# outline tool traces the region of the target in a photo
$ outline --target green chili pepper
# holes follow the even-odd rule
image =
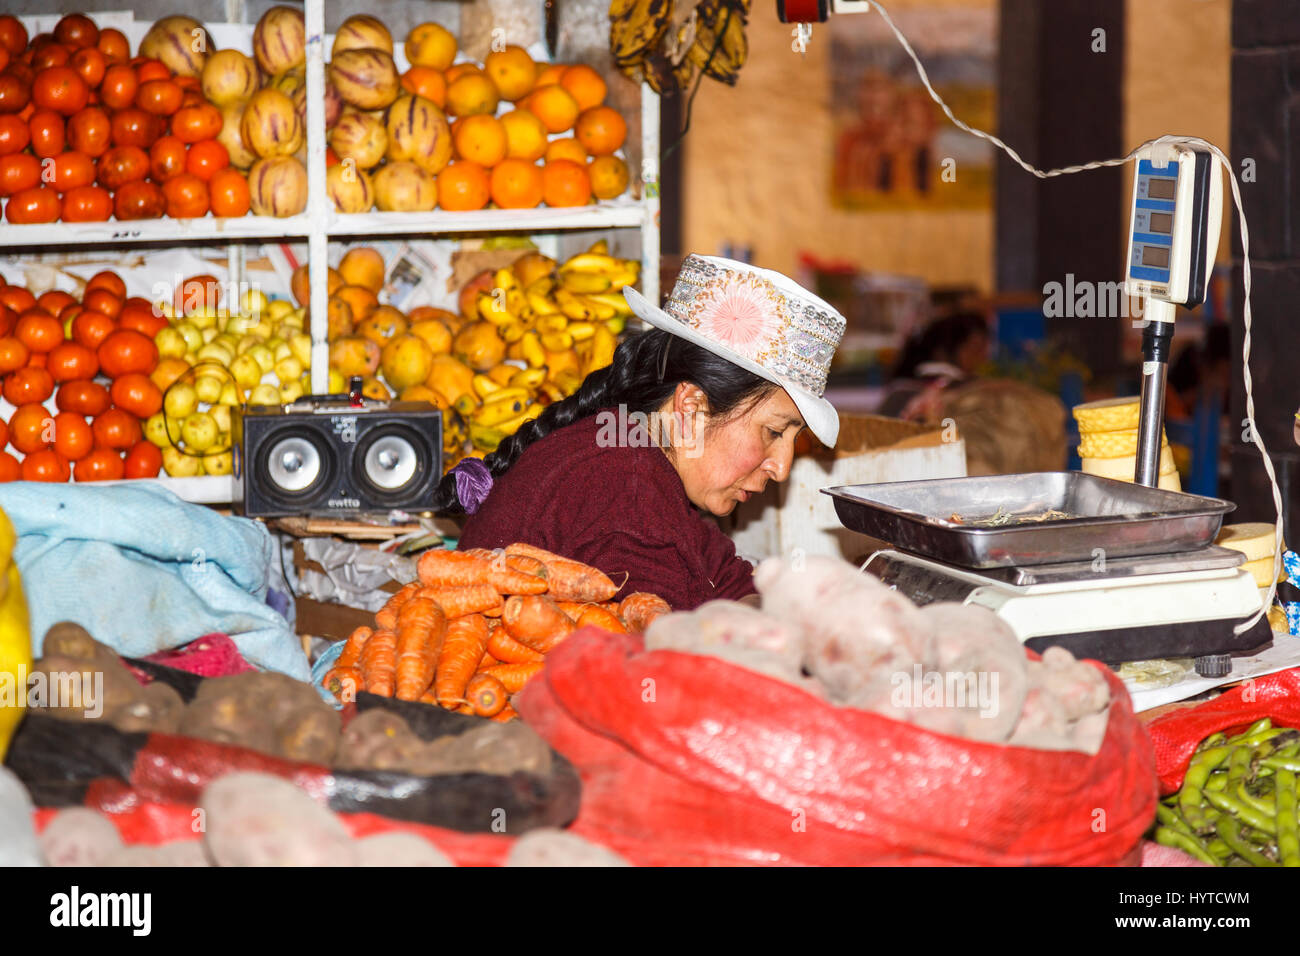
[[[1300,823],[1297,819],[1297,793],[1295,772],[1288,770],[1279,770],[1277,774],[1276,803],[1277,845],[1279,858],[1283,866],[1292,867],[1300,867]]]
[[[1182,787],[1178,795],[1178,806],[1183,817],[1196,833],[1208,833],[1213,827],[1202,806],[1202,795],[1211,773],[1230,755],[1232,747],[1224,746],[1212,748],[1194,756],[1185,775]]]
[[[1252,724],[1244,731],[1228,740],[1229,744],[1239,742],[1251,736],[1272,728],[1271,719],[1267,717],[1264,717]]]
[[[1253,866],[1262,867],[1274,867],[1279,865],[1275,862],[1269,859],[1253,847],[1241,836],[1239,824],[1231,816],[1223,816],[1216,823],[1216,830],[1220,838],[1242,859]]]
[[[1155,841],[1162,845],[1179,849],[1201,861],[1216,866],[1220,865],[1219,860],[1209,852],[1201,841],[1195,837],[1167,827],[1159,826],[1155,832]]]
[[[1276,821],[1268,815],[1260,812],[1253,807],[1240,801],[1226,793],[1220,793],[1212,791],[1204,791],[1207,800],[1227,816],[1236,818],[1241,822],[1256,829],[1272,834],[1276,834]],[[1216,828],[1219,821],[1215,821]]]

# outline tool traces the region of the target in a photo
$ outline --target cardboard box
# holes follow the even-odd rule
[[[963,477],[966,473],[965,444],[953,430],[941,431],[917,424],[879,416],[840,414],[841,429],[836,448],[795,457],[789,478],[781,484],[771,483],[763,494],[738,505],[732,513],[718,522],[733,540],[740,555],[754,562],[770,556],[789,556],[798,548],[806,554],[832,555],[852,561],[874,549],[872,540],[843,528],[836,515],[832,498],[820,492],[827,487],[932,478]]]

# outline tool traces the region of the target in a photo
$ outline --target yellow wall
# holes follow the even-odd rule
[[[921,276],[932,284],[968,284],[991,291],[994,271],[994,232],[992,211],[853,213],[831,207],[829,185],[833,140],[830,116],[829,40],[826,27],[815,27],[807,54],[791,52],[791,26],[777,21],[770,6],[755,5],[747,30],[751,52],[736,87],[730,88],[706,79],[700,90],[684,148],[684,251],[717,254],[723,241],[753,246],[756,264],[788,273],[795,271],[799,251],[852,260],[867,269]],[[1124,148],[1169,131],[1202,136],[1228,150],[1230,0],[1130,0],[1126,10]],[[892,0],[885,5],[891,10],[912,6],[989,6],[997,0]],[[1226,255],[1226,227],[1220,253]],[[1128,189],[1122,202],[1127,217]]]

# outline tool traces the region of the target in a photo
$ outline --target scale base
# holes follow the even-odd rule
[[[1190,657],[1195,659],[1197,672],[1203,676],[1224,676],[1213,672],[1217,663],[1211,658],[1254,650],[1271,642],[1272,634],[1266,618],[1262,618],[1250,629],[1239,635],[1232,633],[1240,618],[1195,621],[1177,624],[1122,628],[1104,631],[1042,635],[1024,640],[1023,644],[1039,653],[1051,646],[1062,646],[1078,658],[1094,659],[1109,664],[1119,664],[1133,660],[1147,660]]]

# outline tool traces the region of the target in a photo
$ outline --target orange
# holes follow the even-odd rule
[[[466,72],[450,82],[447,92],[447,112],[457,116],[465,116],[481,114],[494,115],[500,100],[500,94],[492,80],[480,72]]]
[[[523,109],[515,109],[500,116],[500,121],[505,131],[507,143],[506,155],[512,157],[534,162],[542,158],[547,151],[547,130],[535,114]]]
[[[512,102],[519,100],[534,88],[537,72],[536,64],[522,47],[515,45],[507,45],[503,50],[490,52],[486,58],[484,68],[487,75],[495,84],[502,98]]]
[[[621,147],[626,140],[627,132],[626,122],[616,110],[607,106],[597,106],[586,110],[578,117],[575,127],[575,136],[588,152],[594,156],[607,155],[611,154]]]
[[[408,92],[425,98],[435,103],[441,108],[446,107],[447,81],[442,71],[426,66],[413,66],[401,75],[401,87]]]
[[[347,303],[351,309],[355,322],[362,322],[372,314],[378,306],[377,296],[370,289],[357,285],[344,285],[331,294]]]
[[[440,208],[453,211],[465,211],[485,208],[491,197],[490,175],[487,170],[477,163],[466,161],[456,161],[444,168],[437,178],[438,204]]]
[[[499,208],[532,208],[540,204],[543,198],[544,188],[543,172],[540,167],[520,159],[507,158],[497,165],[491,172],[490,188],[492,199]]]
[[[404,47],[408,62],[415,66],[424,66],[445,71],[452,63],[458,48],[456,37],[444,27],[437,23],[427,22],[416,26],[408,33]]]
[[[219,217],[239,217],[248,213],[251,201],[250,192],[246,177],[236,169],[228,167],[214,173],[209,183],[210,204],[213,215]]]
[[[546,205],[554,207],[583,206],[590,201],[592,194],[591,184],[585,166],[570,160],[561,159],[547,164],[543,170],[543,194]]]
[[[572,95],[582,111],[600,105],[604,100],[607,90],[606,82],[596,70],[587,64],[576,64],[563,71],[558,84]]]
[[[545,86],[557,84],[569,67],[569,64],[557,63],[549,64],[537,63],[539,71],[534,85],[535,89]]]
[[[482,74],[482,68],[473,62],[461,62],[445,69],[444,74],[446,82],[450,84],[463,75],[470,73],[475,73]]]
[[[158,365],[149,377],[158,388],[164,391],[168,388],[182,375],[190,369],[189,363],[182,358],[172,356],[161,358]]]
[[[487,115],[471,115],[458,120],[453,131],[453,141],[458,157],[488,167],[494,166],[507,156],[507,134],[505,128],[499,120]]]
[[[577,162],[586,163],[588,159],[587,150],[575,139],[571,137],[550,141],[547,146],[544,159],[548,163],[561,159],[569,159]]]
[[[592,160],[587,169],[593,193],[597,199],[613,199],[623,194],[627,189],[629,182],[629,171],[625,162],[616,156],[599,156]]]
[[[377,294],[382,289],[386,273],[385,263],[379,252],[370,247],[358,246],[350,249],[345,253],[338,267],[338,271],[347,284],[361,287]]]
[[[550,133],[560,133],[572,128],[580,113],[577,103],[569,92],[557,85],[549,85],[535,90],[521,105],[538,116]]]

